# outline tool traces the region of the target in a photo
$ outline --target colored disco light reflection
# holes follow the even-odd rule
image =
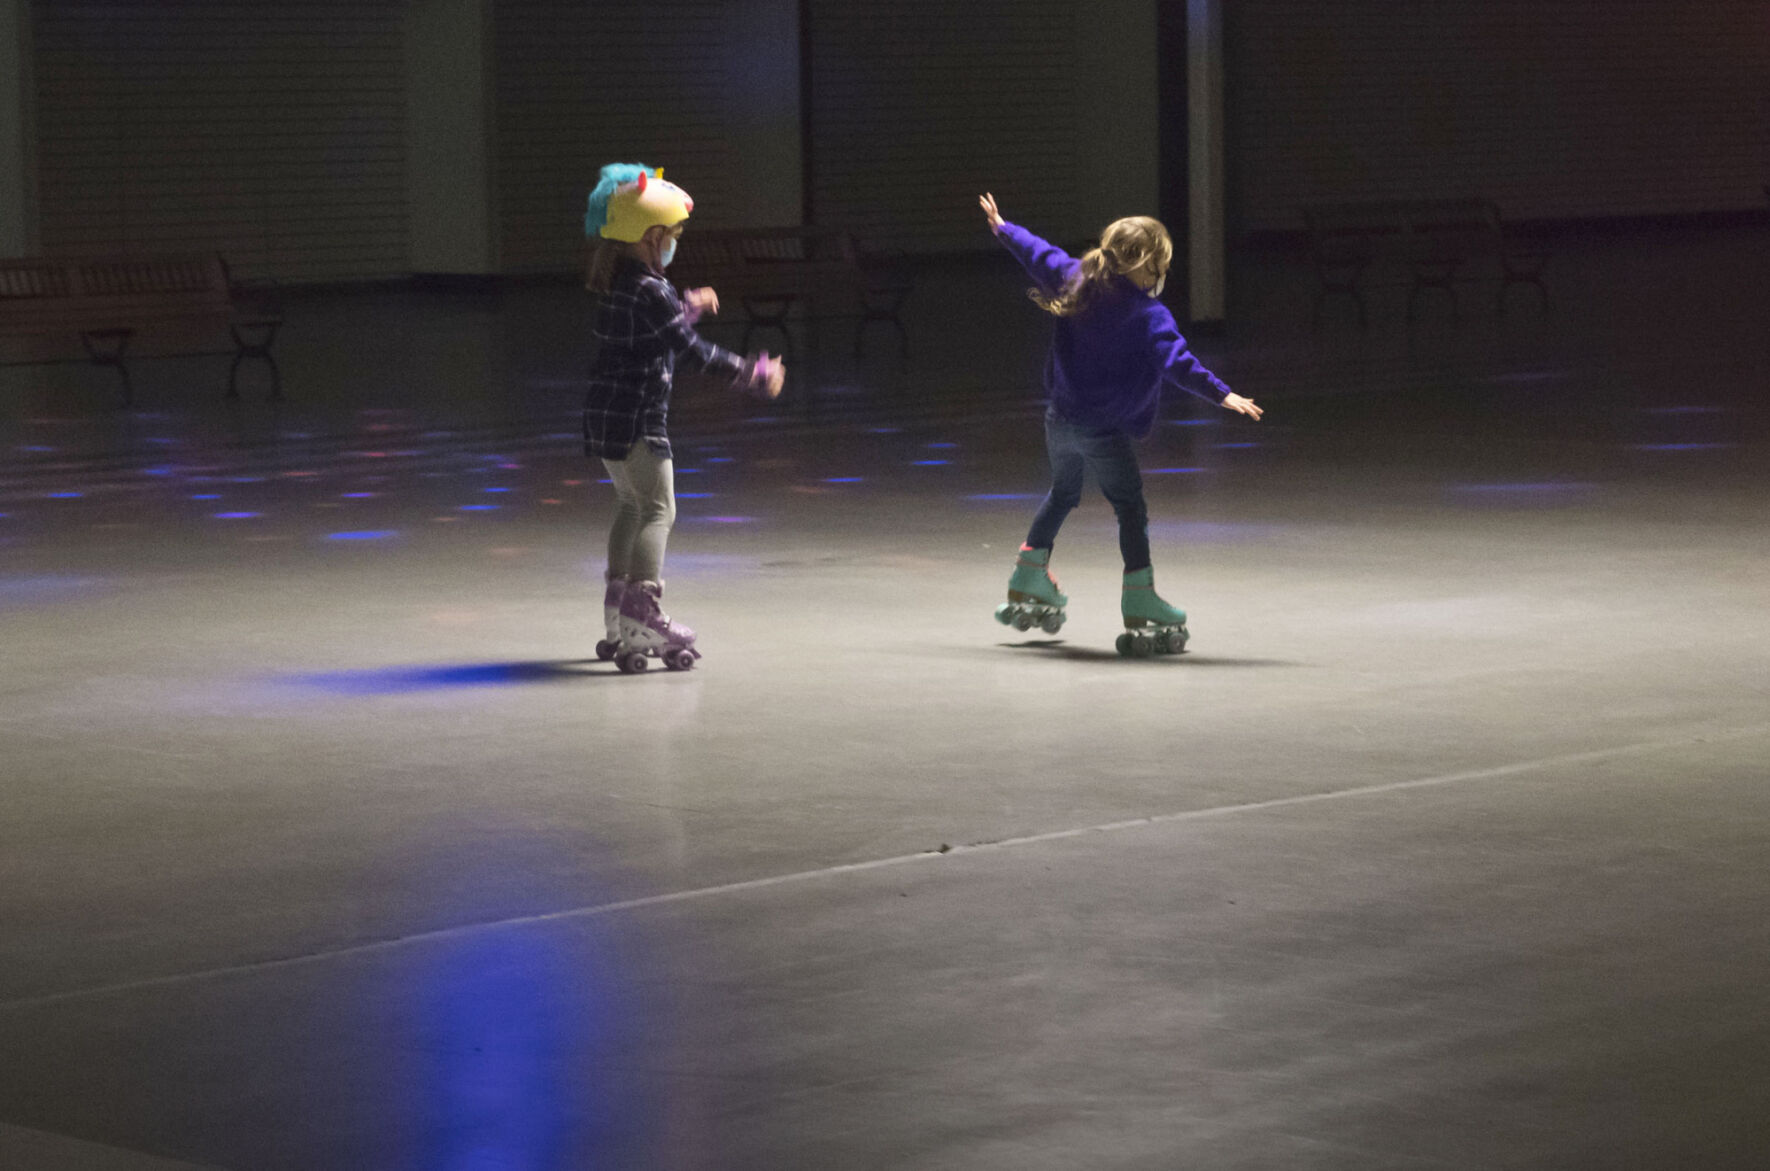
[[[46,445],[18,445],[15,450],[28,453],[52,453],[57,450],[55,447]]]
[[[213,519],[229,520],[252,519],[262,517],[263,513],[252,511],[231,511],[211,514]]]
[[[956,449],[959,445],[955,442],[943,441],[937,442],[930,442],[924,445],[929,449]]]
[[[711,464],[727,464],[736,462],[733,457],[725,456],[719,456],[715,457],[709,457],[704,461]]]
[[[500,509],[503,506],[492,504],[475,504],[459,506],[458,511],[467,512],[487,512]]]
[[[1206,469],[1197,467],[1166,467],[1162,468],[1144,469],[1146,475],[1178,475],[1203,473]]]
[[[1171,426],[1186,427],[1215,426],[1219,420],[1205,418],[1192,418],[1190,419],[1176,419],[1167,421],[1167,425]]]
[[[390,667],[284,676],[282,682],[343,695],[393,695],[452,689],[506,686],[584,678],[585,672],[568,662],[494,662]]]
[[[885,435],[890,434],[899,434],[904,430],[900,427],[888,426],[881,426],[867,429],[869,434]]]
[[[348,499],[364,499],[378,497],[380,493],[369,491],[360,491],[358,492],[349,492],[341,494],[341,498]]]
[[[330,541],[379,541],[397,538],[401,533],[397,530],[360,530],[338,532],[327,534],[324,539]]]
[[[497,494],[510,493],[513,489],[506,487],[499,486],[497,487],[488,487],[481,490],[486,493]]]
[[[1257,448],[1261,445],[1256,442],[1233,442],[1229,443],[1221,443],[1214,446],[1220,450],[1236,450]]]
[[[688,493],[677,493],[676,496],[678,500],[699,500],[712,498],[715,494],[708,492],[692,492]]]
[[[1633,444],[1627,446],[1629,450],[1648,452],[1684,452],[1714,450],[1731,448],[1737,445],[1729,442],[1703,442],[1695,443]]]
[[[45,494],[47,499],[74,499],[83,498],[85,493],[77,491],[59,491]]]
[[[222,498],[220,493],[203,493],[201,494],[194,494],[189,497],[193,500],[217,500]]]
[[[950,464],[950,460],[940,459],[924,459],[911,461],[914,466],[946,466]]]
[[[151,477],[166,477],[175,474],[177,469],[171,466],[159,466],[148,468],[142,470],[142,474]]]
[[[824,483],[837,484],[845,484],[860,483],[864,482],[864,477],[856,476],[846,476],[842,477],[828,477],[823,480]]]

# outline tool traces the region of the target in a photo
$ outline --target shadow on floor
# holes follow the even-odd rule
[[[399,694],[449,689],[556,683],[597,678],[612,678],[619,675],[613,664],[591,659],[583,660],[504,662],[402,666],[287,676],[281,682],[340,694],[359,695]]]

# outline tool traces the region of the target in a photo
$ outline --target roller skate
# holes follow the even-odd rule
[[[1068,597],[1060,592],[1058,586],[1047,570],[1051,551],[1022,545],[1017,564],[1008,586],[1008,601],[995,608],[995,616],[998,622],[1024,632],[1036,625],[1048,634],[1057,634],[1066,619],[1064,608]]]
[[[696,637],[694,631],[671,621],[661,610],[660,601],[663,587],[661,582],[639,581],[626,584],[620,607],[620,643],[614,660],[622,673],[637,673],[646,670],[649,657],[658,657],[669,670],[690,670],[701,656],[693,645]]]
[[[627,583],[625,578],[610,574],[606,578],[605,596],[603,605],[606,637],[596,644],[595,650],[598,660],[611,661],[619,651],[621,638],[620,617],[620,607]]]
[[[1188,637],[1185,612],[1171,606],[1156,594],[1153,584],[1153,568],[1145,568],[1125,575],[1122,596],[1122,614],[1126,630],[1116,640],[1116,650],[1124,657],[1142,658],[1157,654],[1183,654]]]

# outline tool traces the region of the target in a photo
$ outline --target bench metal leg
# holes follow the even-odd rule
[[[134,402],[132,382],[126,364],[126,353],[135,331],[123,329],[82,332],[80,338],[87,355],[95,365],[108,366],[116,370],[120,378],[123,406],[131,406]],[[101,341],[110,343],[108,348],[101,346]]]
[[[272,391],[270,397],[272,401],[282,401],[282,385],[280,371],[270,350],[275,340],[279,325],[275,323],[259,323],[247,325],[230,325],[230,332],[236,347],[236,353],[230,368],[226,395],[228,399],[238,399],[237,378],[242,363],[249,358],[261,359],[269,368],[272,376]],[[263,336],[258,339],[251,339],[245,336],[241,330],[262,330]]]

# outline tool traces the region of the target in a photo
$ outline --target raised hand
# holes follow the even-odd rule
[[[992,233],[999,233],[1004,220],[1000,214],[993,194],[986,193],[979,197],[979,203],[987,218]]]
[[[686,290],[683,295],[683,300],[690,313],[697,318],[703,315],[716,315],[719,311],[719,301],[716,291],[709,286]]]
[[[1243,414],[1257,421],[1263,416],[1263,410],[1252,400],[1231,392],[1222,401],[1221,405],[1226,409]]]

